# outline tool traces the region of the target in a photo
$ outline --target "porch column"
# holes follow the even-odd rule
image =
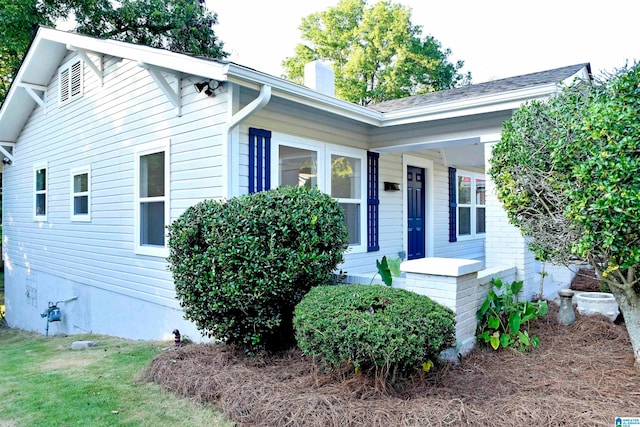
[[[465,355],[474,347],[476,339],[475,335],[477,326],[476,313],[479,307],[478,272],[482,267],[482,262],[468,259],[438,258],[423,258],[402,262],[400,269],[407,274],[404,289],[426,296],[439,303],[453,310],[456,316],[456,347],[447,350],[440,356],[456,361],[458,353]]]
[[[506,211],[502,208],[502,203],[498,201],[495,185],[488,174],[490,164],[491,152],[497,141],[484,144],[485,152],[486,188],[486,219],[485,260],[487,268],[516,266],[516,280],[524,281],[523,296],[529,298],[538,292],[539,278],[535,276],[539,265],[534,258],[533,254],[529,249],[525,239],[518,228],[509,223]]]

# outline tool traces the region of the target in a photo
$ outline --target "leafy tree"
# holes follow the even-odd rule
[[[447,60],[452,51],[443,48],[438,40],[431,36],[421,37],[421,27],[412,25],[410,8],[387,1],[380,1],[369,8],[364,0],[341,0],[337,5],[322,12],[312,14],[303,19],[300,28],[304,44],[297,44],[295,56],[284,59],[285,78],[302,84],[305,64],[314,60],[330,61],[336,75],[336,95],[340,98],[362,105],[455,87],[457,85],[470,83],[471,74],[461,75],[458,71],[463,67],[463,60],[452,64]]]
[[[218,58],[226,57],[227,53],[223,49],[223,43],[219,42],[212,28],[217,22],[217,15],[205,8],[204,0],[124,0],[116,2],[107,0],[0,0],[0,20],[3,30],[0,34],[0,100],[4,99],[14,76],[39,25],[54,26],[57,20],[72,17],[75,23],[75,30],[81,34],[123,41]]]
[[[640,175],[640,122],[637,115],[640,110],[640,64],[617,71],[602,82],[584,83],[567,89],[547,102],[532,102],[521,107],[505,125],[501,141],[494,148],[491,164],[490,174],[496,183],[498,195],[513,222],[531,239],[531,247],[540,259],[564,263],[572,257],[587,261],[610,288],[620,306],[632,343],[636,365],[640,365]]]

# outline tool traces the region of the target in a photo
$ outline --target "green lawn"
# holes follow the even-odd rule
[[[0,426],[165,426],[232,426],[216,409],[166,393],[158,385],[143,381],[140,374],[145,365],[164,348],[170,347],[172,343],[133,341],[103,336],[46,336],[7,328],[0,326]],[[70,349],[71,343],[78,340],[92,340],[98,343],[97,347],[75,351]]]

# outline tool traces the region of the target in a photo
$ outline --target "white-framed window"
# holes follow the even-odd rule
[[[274,187],[282,185],[294,185],[316,187],[336,199],[344,211],[350,252],[363,252],[367,250],[366,233],[366,211],[367,207],[366,192],[366,151],[337,146],[330,144],[293,137],[274,134],[272,138],[271,173],[271,181]]]
[[[361,155],[331,150],[327,152],[330,175],[328,170],[327,177],[330,181],[330,195],[339,202],[344,211],[345,217],[345,222],[348,232],[348,243],[354,249],[366,249],[366,227],[366,210],[366,173],[363,169],[367,159]]]
[[[486,180],[484,175],[470,172],[458,171],[456,176],[457,184],[457,235],[459,239],[470,238],[479,238],[484,237],[486,230],[486,220],[485,215],[486,209],[485,202]]]
[[[91,220],[91,170],[90,166],[86,166],[82,167],[76,168],[70,170],[70,215],[71,221],[83,221],[87,222]]]
[[[47,163],[40,163],[35,165],[33,170],[34,176],[34,220],[39,221],[47,221],[48,203],[47,191],[48,189],[48,170]]]
[[[135,181],[134,234],[134,251],[139,254],[166,257],[168,253],[166,226],[169,221],[169,190],[170,186],[169,175],[169,142],[161,144],[147,145],[138,149],[135,154],[135,166],[134,177]]]
[[[77,58],[75,58],[67,62],[59,68],[58,72],[59,88],[59,105],[61,106],[83,95],[83,61]]]

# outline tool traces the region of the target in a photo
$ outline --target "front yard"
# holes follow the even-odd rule
[[[250,359],[223,346],[209,345],[193,345],[162,353],[150,366],[148,375],[169,390],[217,406],[235,422],[253,426],[439,426],[443,425],[504,426],[546,426],[569,425],[614,426],[616,417],[640,417],[640,369],[636,368],[625,324],[614,324],[603,318],[578,316],[577,322],[570,326],[560,326],[556,321],[557,307],[550,302],[550,313],[530,328],[541,340],[541,347],[525,355],[509,349],[498,352],[478,347],[458,365],[448,365],[395,389],[382,392],[376,384],[352,373],[344,373],[341,378],[332,377],[316,368],[312,360],[293,351],[273,358]]]
[[[161,389],[158,385],[143,381],[139,373],[149,361],[171,343],[131,341],[117,338],[101,336],[52,336],[47,338],[41,335],[7,328],[0,324],[0,358],[2,369],[0,380],[0,426],[15,427],[64,426],[78,425],[87,426],[191,426],[231,426],[217,410],[184,398],[177,397]],[[71,343],[78,340],[94,340],[99,344],[95,347],[83,350],[70,350]]]

